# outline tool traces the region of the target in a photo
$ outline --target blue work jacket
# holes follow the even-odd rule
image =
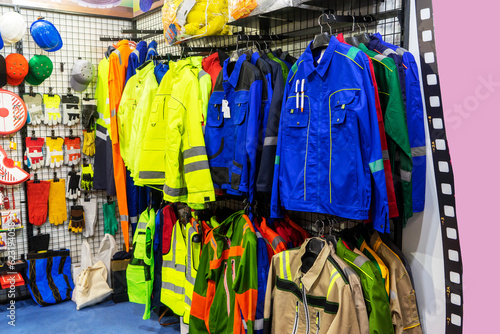
[[[248,193],[249,201],[252,202],[255,190],[257,167],[257,151],[259,132],[259,119],[261,111],[263,81],[260,70],[246,60],[246,55],[242,55],[236,62],[230,63],[228,58],[224,63],[223,68],[219,74],[212,94],[209,100],[207,115],[207,124],[205,132],[205,141],[212,179],[216,188],[226,189],[232,193]],[[229,113],[224,114],[222,107],[223,100],[228,101]],[[229,68],[233,68],[232,73]]]
[[[404,72],[401,85],[406,108],[408,132],[412,154],[413,167],[412,176],[412,186],[413,212],[419,212],[423,211],[425,203],[426,163],[426,146],[422,97],[419,76],[419,71],[418,66],[412,54],[406,50],[402,48],[383,41],[382,37],[379,33],[375,33],[372,37],[368,46],[370,49],[393,58],[400,69],[400,73]]]
[[[388,203],[375,98],[368,59],[359,49],[341,43],[333,36],[323,53],[311,52],[311,43],[289,73],[286,84],[281,114],[272,193],[271,216],[275,218],[282,216],[281,209],[324,213],[352,219],[368,219],[370,206],[373,200],[373,218],[374,228],[382,232],[389,232]],[[298,80],[298,90],[301,90],[304,78],[304,95],[303,104],[300,92],[296,93]]]

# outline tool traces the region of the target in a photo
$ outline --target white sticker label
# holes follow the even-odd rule
[[[228,106],[228,101],[224,99],[223,101],[222,99],[222,107],[223,117],[226,118],[231,118],[229,104]]]
[[[321,53],[321,54],[317,62],[319,64],[321,61],[324,54],[326,50],[322,50]]]

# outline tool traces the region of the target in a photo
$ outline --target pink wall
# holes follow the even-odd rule
[[[500,216],[500,72],[499,4],[494,0],[457,1],[445,0],[433,0],[438,64],[439,68],[446,128],[455,179],[456,207],[464,269],[463,281],[464,287],[464,333],[487,333],[486,329],[494,329],[492,323],[499,320],[498,307],[500,292],[498,286],[500,270],[488,270],[499,266]],[[497,252],[492,248],[497,245]]]

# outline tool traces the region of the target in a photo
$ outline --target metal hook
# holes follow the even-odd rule
[[[352,15],[353,21],[352,30],[354,33],[355,29],[355,17],[356,16]]]
[[[328,26],[330,31],[330,35],[332,35],[332,28],[328,21],[329,17],[328,13],[327,15],[326,13],[327,19],[326,23]]]
[[[249,46],[249,37],[250,36],[246,35],[247,36],[247,40],[246,47],[248,50]]]
[[[270,35],[271,41],[275,48],[278,48],[276,42],[272,39],[272,35]],[[274,34],[276,37],[278,40],[278,36],[275,34]]]
[[[359,29],[359,33],[361,33],[361,27],[359,23],[356,23],[356,25],[357,25]]]
[[[328,15],[324,13],[322,13],[318,18],[318,25],[319,25],[321,29],[320,33],[322,34],[323,32],[323,27],[321,23],[321,17],[324,15]]]

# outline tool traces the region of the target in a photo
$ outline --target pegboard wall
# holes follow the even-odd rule
[[[94,17],[58,12],[18,8],[0,5],[0,14],[16,10],[23,16],[28,26],[26,33],[21,42],[17,45],[6,45],[0,52],[5,57],[11,53],[22,53],[28,61],[35,54],[48,56],[52,60],[54,68],[51,76],[40,85],[33,88],[33,93],[47,94],[52,87],[52,94],[67,95],[69,91],[72,66],[79,57],[90,60],[94,66],[95,74],[94,79],[85,91],[81,93],[71,90],[71,94],[79,97],[81,103],[82,99],[87,97],[94,98],[98,64],[104,58],[104,53],[112,42],[100,42],[99,37],[103,35],[116,35],[120,29],[131,29],[132,21],[100,17]],[[81,233],[76,234],[68,231],[71,205],[75,205],[72,200],[66,200],[68,219],[64,224],[56,226],[47,222],[40,227],[33,227],[33,235],[40,233],[50,233],[50,240],[49,249],[70,249],[71,253],[72,263],[79,263],[83,237]],[[29,33],[29,26],[39,17],[43,17],[51,22],[56,26],[60,33],[64,44],[60,50],[55,52],[45,52],[37,46]],[[29,227],[24,190],[25,184],[14,186],[16,208],[21,208],[24,229],[16,232],[16,259],[28,252],[27,231]],[[53,129],[55,135],[63,138],[71,135],[80,137],[83,146],[83,133],[81,123],[73,126],[60,125],[50,126],[43,124],[35,126],[26,124],[27,136],[31,137],[33,133],[37,137],[50,137]],[[87,239],[94,255],[98,250],[100,242],[104,235],[104,226],[102,206],[107,200],[107,192],[99,190],[88,192],[97,198],[98,211],[94,234]],[[0,138],[0,144],[6,151],[9,157],[16,161],[23,161],[22,139],[20,130],[11,138]],[[58,168],[49,168],[45,167],[32,172],[36,172],[39,180],[48,180],[53,179],[55,171],[61,181],[66,178],[71,168],[65,165]],[[123,249],[123,241],[120,227],[115,236],[119,250]],[[20,95],[21,86],[15,87],[7,85],[3,88]],[[12,139],[17,145],[17,150],[9,150],[9,143]],[[0,302],[6,299],[6,290],[0,290]],[[82,159],[86,158],[93,164],[93,158],[86,157],[82,152]],[[30,85],[26,83],[25,90],[27,94],[30,90]],[[119,217],[118,209],[115,216]],[[0,257],[4,256],[0,250]],[[62,116],[62,104],[60,110]]]

